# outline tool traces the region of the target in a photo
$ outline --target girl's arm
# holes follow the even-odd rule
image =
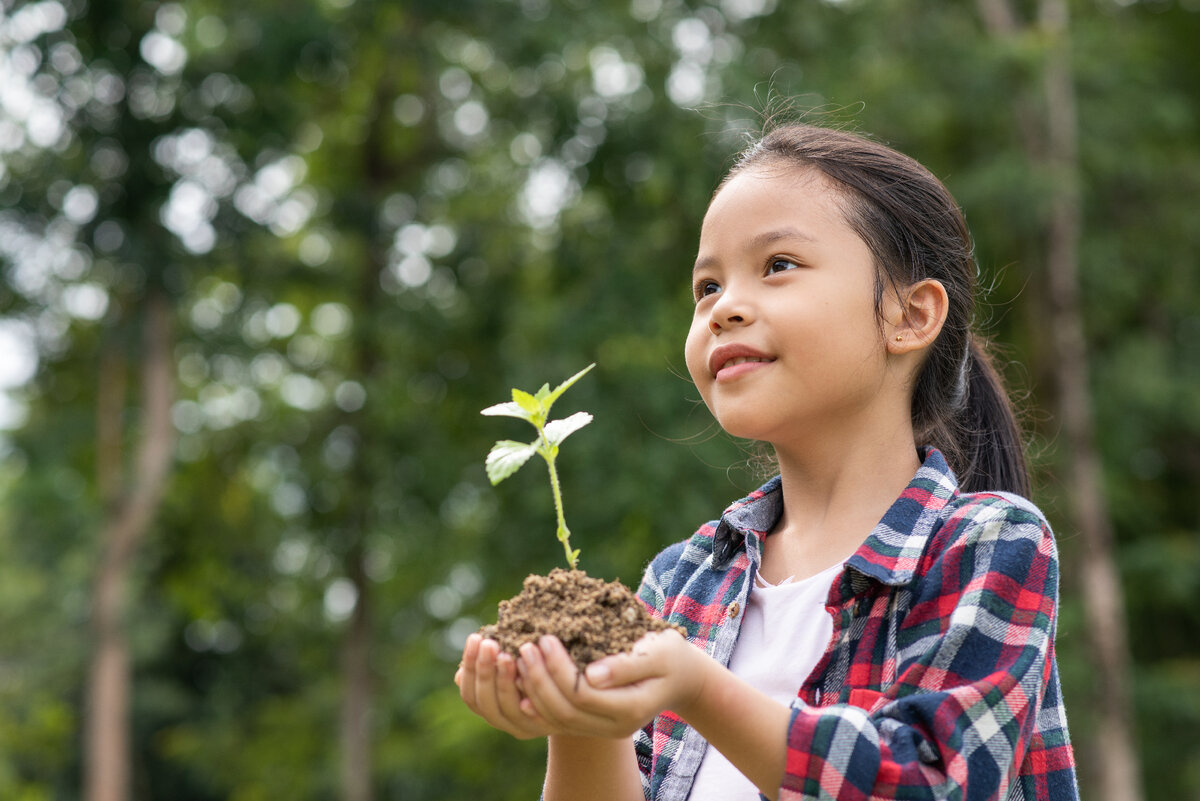
[[[643,801],[642,784],[631,737],[609,738],[579,737],[565,735],[551,735],[548,739],[548,764],[542,801]]]

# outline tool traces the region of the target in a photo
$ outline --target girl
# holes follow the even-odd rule
[[[492,725],[517,737],[549,737],[545,800],[822,798],[855,799],[1075,799],[1078,791],[1055,659],[1058,563],[1050,527],[1033,504],[1017,426],[1003,387],[971,326],[976,265],[962,213],[941,183],[914,160],[856,135],[795,124],[775,130],[743,154],[715,192],[702,226],[693,277],[695,312],[684,350],[689,371],[708,408],[729,434],[771,444],[780,474],[651,562],[638,594],[654,613],[686,628],[646,637],[629,653],[590,664],[583,680],[555,638],[524,646],[515,660],[475,634],[468,640],[456,681],[466,704]]]

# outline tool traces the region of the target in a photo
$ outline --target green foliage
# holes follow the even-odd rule
[[[1012,109],[1029,101],[1045,43],[1036,35],[1001,44],[986,35],[972,4],[638,0],[277,4],[109,2],[7,3],[0,12],[7,103],[0,107],[0,316],[32,337],[39,355],[33,379],[5,387],[7,432],[0,446],[0,798],[76,798],[89,595],[108,478],[97,473],[96,403],[103,371],[126,370],[120,399],[125,465],[138,431],[139,308],[147,286],[165,290],[174,306],[176,463],[166,499],[127,590],[134,632],[134,770],[140,796],[183,800],[338,797],[342,658],[357,614],[370,634],[372,778],[377,798],[536,798],[544,762],[541,746],[494,733],[458,704],[451,679],[464,637],[558,547],[527,532],[552,525],[531,471],[508,477],[521,491],[497,493],[478,457],[491,441],[475,412],[508,389],[594,361],[594,378],[575,388],[582,406],[605,416],[605,436],[578,438],[561,477],[577,533],[587,532],[592,571],[636,583],[647,560],[757,483],[742,446],[720,435],[687,379],[680,350],[691,313],[687,279],[706,202],[732,154],[788,97],[808,119],[862,128],[912,154],[945,179],[968,214],[988,296],[979,321],[1003,344],[1028,411],[1045,508],[1055,521],[1064,561],[1059,653],[1087,794],[1091,708],[1101,704],[1087,660],[1073,566],[1079,539],[1062,522],[1051,361],[1047,357],[1040,223],[1048,174],[1026,159]],[[1081,259],[1097,422],[1127,595],[1148,799],[1196,797],[1200,692],[1195,493],[1200,476],[1200,340],[1194,200],[1200,190],[1200,13],[1184,2],[1073,2],[1073,55],[1079,104],[1085,235]],[[516,443],[501,467],[516,468],[533,443]]]

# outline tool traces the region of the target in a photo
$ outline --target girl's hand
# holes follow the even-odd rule
[[[516,660],[509,654],[502,652],[498,643],[474,633],[468,637],[460,666],[455,675],[455,682],[460,691],[460,695],[469,708],[493,727],[506,732],[519,739],[531,739],[553,733],[543,720],[521,711],[521,694],[517,682]]]
[[[681,714],[700,696],[706,679],[717,665],[700,650],[688,644],[678,632],[669,631],[646,634],[634,647],[632,652],[608,657],[591,664],[582,676],[560,642],[555,637],[543,637],[537,646],[527,644],[521,648],[518,669],[524,698],[518,701],[519,710],[539,729],[548,726],[552,733],[596,737],[627,737],[666,708]]]

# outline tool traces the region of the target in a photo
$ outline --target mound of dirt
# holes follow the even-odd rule
[[[526,578],[521,594],[499,603],[497,623],[483,627],[480,632],[485,637],[496,640],[504,651],[516,656],[521,645],[527,642],[535,642],[544,634],[557,636],[580,669],[603,656],[629,651],[635,642],[648,632],[679,628],[651,616],[629,588],[618,581],[608,582],[588,576],[585,571],[556,568],[548,576],[531,575]]]

